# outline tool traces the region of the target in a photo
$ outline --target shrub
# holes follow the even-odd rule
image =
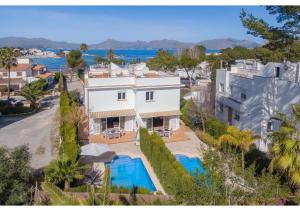
[[[2,115],[20,114],[25,113],[31,112],[35,109],[32,107],[24,107],[23,103],[19,102],[14,105],[9,101],[0,101],[0,111]]]
[[[225,134],[228,126],[227,123],[224,122],[214,118],[207,120],[206,123],[206,130],[210,135],[216,139],[218,139],[221,135]]]
[[[76,90],[71,91],[69,92],[69,96],[70,100],[78,105],[80,104],[80,93]]]
[[[111,192],[114,193],[132,193],[132,189],[121,186],[122,187],[115,186],[111,186]],[[150,192],[145,188],[137,188],[136,191],[137,194],[150,194]]]
[[[215,148],[219,147],[219,141],[213,137],[211,135],[200,130],[196,130],[195,132],[199,139],[208,145],[212,147],[217,147]]]
[[[161,137],[154,133],[150,136],[147,129],[140,129],[140,143],[141,149],[150,162],[162,185],[167,193],[175,196],[176,200],[180,203],[195,204],[201,204],[200,199],[201,201],[201,193],[193,177],[185,170],[181,164],[179,164],[175,158],[165,145]]]

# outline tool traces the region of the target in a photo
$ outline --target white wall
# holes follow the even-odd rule
[[[116,110],[127,109],[134,109],[134,91],[131,89],[105,89],[103,90],[89,90],[88,93],[89,108],[89,112],[106,111]],[[118,100],[118,91],[125,91],[126,93],[126,100]]]
[[[130,85],[134,85],[135,81],[135,79],[132,75],[132,77],[119,77],[101,78],[90,78],[88,79],[88,83],[89,87],[98,86],[102,86],[100,87],[107,86],[117,86]]]
[[[136,95],[135,104],[136,112],[140,113],[153,112],[180,110],[180,88],[166,88],[154,89],[148,88],[150,89],[144,89],[136,90]],[[147,102],[146,99],[146,91],[154,91],[154,97],[153,101]]]

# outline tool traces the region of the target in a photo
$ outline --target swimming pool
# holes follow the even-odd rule
[[[111,182],[113,186],[123,187],[130,188],[130,189],[134,186],[136,186],[140,188],[145,188],[149,191],[152,192],[156,191],[156,189],[143,163],[141,159],[140,158],[136,158],[132,159],[131,157],[123,155],[119,155],[121,156],[117,156],[111,161],[110,165],[111,173]]]
[[[199,174],[197,173],[204,174],[205,174],[205,170],[200,159],[196,157],[192,157],[190,158],[184,155],[178,154],[176,155],[176,159],[191,175],[196,176]]]

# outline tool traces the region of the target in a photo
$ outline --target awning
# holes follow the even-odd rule
[[[158,112],[154,112],[140,113],[141,118],[149,118],[153,117],[168,116],[176,116],[181,115],[181,114],[179,110],[175,110],[173,111],[168,111]]]
[[[113,117],[130,116],[135,116],[135,110],[133,109],[124,109],[120,110],[105,111],[97,112],[92,112],[91,115],[92,118],[106,118]]]

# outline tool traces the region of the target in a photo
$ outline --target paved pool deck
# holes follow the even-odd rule
[[[181,154],[185,155],[189,157],[197,157],[201,159],[203,158],[204,154],[204,153],[207,149],[207,145],[200,140],[193,131],[190,131],[186,132],[186,134],[188,136],[188,140],[185,141],[175,142],[166,143],[166,145],[171,152],[175,155],[176,154]]]

